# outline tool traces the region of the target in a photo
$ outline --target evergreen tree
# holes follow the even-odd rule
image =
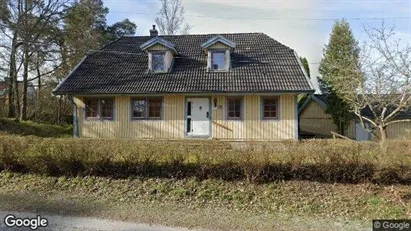
[[[136,24],[132,22],[128,19],[124,19],[123,21],[117,22],[112,25],[107,27],[104,31],[104,40],[105,38],[104,44],[106,44],[116,40],[124,36],[131,36],[135,34],[137,28]]]
[[[359,61],[359,52],[358,43],[355,39],[348,22],[344,20],[337,20],[334,25],[331,33],[329,42],[325,47],[323,51],[323,57],[320,64],[319,72],[322,76],[320,83],[323,93],[328,94],[328,106],[326,112],[332,116],[333,121],[337,126],[342,136],[348,128],[350,122],[354,117],[349,106],[341,97],[345,93],[343,89],[339,87],[341,82],[348,83],[346,82],[358,83],[358,81],[351,79],[359,77],[351,73],[358,71]]]
[[[62,55],[68,58],[63,61],[68,63],[67,69],[70,69],[76,65],[90,50],[96,50],[102,46],[104,40],[103,33],[106,26],[106,16],[108,13],[108,9],[103,4],[102,0],[80,0],[73,5],[67,13],[65,18],[64,37],[64,52],[66,52]]]
[[[300,60],[304,68],[304,69],[306,72],[309,78],[310,76],[310,70],[308,60],[304,57],[300,57]]]
[[[325,62],[324,69],[334,71],[326,80],[332,91],[334,93],[346,103],[350,106],[350,110],[356,117],[363,128],[377,137],[381,140],[382,145],[387,138],[387,129],[389,125],[396,123],[410,123],[411,119],[404,118],[399,114],[411,111],[411,90],[410,86],[411,78],[411,70],[410,66],[411,60],[411,49],[410,44],[396,39],[394,26],[386,26],[384,21],[382,21],[381,27],[365,27],[364,31],[367,37],[359,55],[358,49],[356,43],[346,25],[339,30],[336,37],[340,40],[341,45],[337,43],[339,47],[328,55],[332,56]]]
[[[125,19],[110,26],[106,23],[106,17],[109,11],[104,5],[102,0],[81,0],[75,3],[68,12],[65,19],[64,38],[64,48],[62,52],[67,58],[68,65],[67,68],[70,69],[74,67],[88,52],[99,49],[104,45],[126,35],[134,35],[136,30],[136,24],[127,19]]]

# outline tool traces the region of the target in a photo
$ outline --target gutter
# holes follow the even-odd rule
[[[265,95],[286,94],[305,93],[312,94],[316,91],[312,89],[313,90],[296,90],[274,91],[249,91],[245,92],[215,91],[209,91],[187,92],[138,92],[132,93],[133,92],[118,93],[114,92],[114,93],[89,92],[62,92],[57,94],[61,95],[66,94],[81,96],[87,96],[91,95],[96,96],[102,95],[101,96],[124,96],[147,95],[178,95],[182,94],[187,95],[253,95],[258,94]]]
[[[74,96],[68,96],[73,105],[73,137],[75,138],[79,138],[79,132],[78,127],[79,129],[78,120],[78,108],[74,100]]]

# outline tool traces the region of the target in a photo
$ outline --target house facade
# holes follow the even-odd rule
[[[153,26],[149,36],[127,37],[118,40],[87,56],[55,89],[54,94],[72,95],[74,107],[74,136],[88,138],[126,138],[159,139],[209,138],[227,140],[271,140],[298,139],[298,119],[297,96],[302,93],[312,93],[314,90],[294,50],[261,33],[218,34],[159,36]]]
[[[332,120],[331,115],[326,113],[325,111],[327,107],[327,96],[314,94],[314,95],[309,96],[299,109],[299,128],[302,133],[309,133],[318,137],[330,137],[332,136],[331,132],[340,133],[337,127]],[[359,141],[371,140],[375,138],[372,134],[362,127],[361,123],[354,118],[349,125],[347,130],[344,135],[352,139]],[[411,122],[401,122],[388,125],[387,130],[387,138],[391,139],[406,138],[411,138]],[[400,113],[401,118],[411,118],[411,114],[407,113]],[[364,111],[364,116],[372,116],[369,111]],[[371,126],[367,122],[364,126]]]

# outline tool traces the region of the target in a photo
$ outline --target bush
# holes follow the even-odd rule
[[[411,142],[407,140],[395,140],[387,141],[383,149],[379,144],[370,142],[359,143],[341,140],[314,140],[298,142],[291,141],[259,143],[255,142],[239,143],[232,143],[217,141],[145,141],[110,139],[77,139],[25,137],[4,135],[0,137],[0,170],[5,170],[20,172],[28,172],[56,176],[64,175],[69,176],[82,176],[89,175],[125,178],[136,176],[150,177],[179,178],[195,177],[201,179],[217,178],[227,180],[245,180],[253,182],[266,182],[282,180],[306,180],[326,182],[335,182],[356,183],[363,182],[386,183],[400,183],[407,184],[411,183]]]

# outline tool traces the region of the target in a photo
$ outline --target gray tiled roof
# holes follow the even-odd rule
[[[124,37],[87,56],[83,62],[55,89],[54,94],[124,94],[153,93],[228,92],[281,92],[290,91],[301,92],[314,91],[304,74],[296,56],[294,50],[261,33],[240,33],[236,34],[220,34],[236,43],[236,48],[231,56],[232,68],[228,73],[206,71],[207,62],[205,53],[201,47],[203,43],[218,34],[194,35],[158,36],[174,44],[179,54],[176,58],[171,73],[158,74],[148,73],[148,55],[140,49],[140,45],[153,38],[149,36]]]

